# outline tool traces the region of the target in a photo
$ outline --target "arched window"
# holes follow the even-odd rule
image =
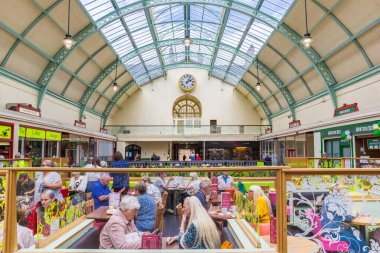
[[[201,118],[202,114],[202,110],[200,101],[195,97],[190,95],[185,95],[180,97],[174,102],[173,106],[172,115],[173,113],[173,118]]]

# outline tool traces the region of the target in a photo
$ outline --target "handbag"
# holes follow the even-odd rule
[[[142,245],[142,249],[162,249],[162,233],[158,233],[160,234],[156,234],[142,235],[141,243]]]
[[[87,187],[88,179],[87,172],[83,177],[83,178],[80,184],[77,189],[77,191],[81,192],[85,192]]]

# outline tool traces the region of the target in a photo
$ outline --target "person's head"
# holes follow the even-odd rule
[[[22,221],[23,220],[24,220],[27,209],[27,206],[26,205],[22,205],[18,203],[17,206],[17,214],[16,212],[17,221],[18,223]]]
[[[210,195],[211,193],[211,185],[212,185],[210,181],[208,180],[202,180],[199,185],[200,190],[202,191],[205,196]]]
[[[40,200],[43,207],[48,207],[55,199],[55,195],[53,190],[49,189],[45,189],[41,194],[41,196]]]
[[[91,157],[90,156],[87,160],[87,164],[95,165],[95,160]]]
[[[192,180],[197,180],[198,177],[196,172],[192,172],[189,174]]]
[[[14,157],[16,159],[17,159],[21,158],[21,154],[20,153],[16,153]]]
[[[114,154],[114,160],[116,161],[123,160],[124,159],[122,153],[118,151]]]
[[[99,158],[96,158],[95,161],[96,166],[101,167],[101,162]]]
[[[107,173],[102,173],[100,179],[101,184],[104,186],[108,185],[111,179],[110,175]]]
[[[185,215],[189,217],[189,224],[195,223],[197,227],[197,231],[196,246],[202,242],[205,244],[206,248],[213,249],[220,248],[220,237],[218,231],[214,222],[210,217],[207,212],[202,205],[198,198],[194,196],[192,196],[185,199],[184,204],[184,211]]]
[[[225,171],[221,173],[223,174],[221,175],[228,176],[228,172]]]
[[[78,179],[80,177],[80,173],[78,172],[73,172],[71,173],[72,177],[75,177],[73,178]]]
[[[149,177],[144,177],[143,180],[143,182],[147,184],[151,184],[152,182],[151,183],[151,178]]]
[[[140,205],[138,200],[136,197],[130,196],[126,196],[122,198],[120,202],[120,209],[128,221],[130,221],[134,219],[137,214],[138,210],[140,209]]]
[[[269,213],[269,215],[272,215],[272,211],[271,204],[269,199],[265,194],[260,186],[256,185],[252,185],[251,187],[250,185],[249,191],[247,195],[248,200],[249,199],[253,199],[254,206],[257,206],[258,199],[261,197],[264,198],[267,204],[268,209]]]
[[[158,173],[158,176],[163,179],[166,177],[166,173],[162,172],[163,173]]]
[[[146,186],[144,182],[140,182],[135,185],[135,189],[138,194],[138,195],[142,195],[146,193]]]
[[[107,162],[103,160],[101,161],[100,162],[100,167],[105,168],[109,167],[108,166]]]
[[[43,167],[54,167],[54,162],[53,162],[50,160],[44,160],[41,165]]]
[[[327,157],[327,153],[325,152],[323,152],[322,157]]]
[[[25,173],[21,173],[18,178],[18,182],[22,184],[24,181],[28,179],[28,175]]]

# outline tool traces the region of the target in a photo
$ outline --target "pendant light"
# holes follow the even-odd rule
[[[183,40],[183,45],[184,43],[185,47],[189,47],[192,43],[192,40],[190,39],[189,24],[189,22],[188,24],[190,18],[187,13],[187,11],[185,11],[185,38]],[[187,4],[186,6],[186,9],[190,8]]]
[[[261,89],[261,84],[259,78],[259,66],[258,59],[256,59],[256,64],[257,68],[256,66],[257,73],[257,77],[256,90],[259,92]]]
[[[68,0],[68,25],[67,34],[66,34],[64,39],[60,42],[64,45],[64,47],[69,50],[73,47],[72,46],[76,44],[76,42],[75,42],[70,34],[70,8],[71,0]]]
[[[113,85],[113,90],[115,93],[118,89],[117,78],[117,67],[118,69],[117,62],[119,61],[116,61],[115,66],[115,77]]]
[[[305,1],[305,20],[306,28],[306,32],[300,42],[305,48],[310,48],[311,44],[314,42],[314,38],[312,38],[312,37],[308,30],[308,24],[307,9],[306,0]]]

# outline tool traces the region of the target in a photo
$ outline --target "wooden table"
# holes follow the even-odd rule
[[[320,247],[316,242],[300,237],[291,236],[287,236],[287,245],[288,253],[317,253],[320,251]],[[261,237],[271,248],[275,248],[278,246],[275,244],[270,243],[270,237],[269,235],[261,236]]]
[[[91,213],[86,216],[88,220],[89,219],[94,219],[98,221],[108,221],[112,215],[108,214],[107,215],[108,206],[102,206],[100,207]]]
[[[370,217],[368,216],[361,216],[363,217],[358,217],[353,219],[350,224],[362,226],[369,225],[375,225],[379,226],[380,224],[380,218],[374,219],[374,223],[371,223],[372,221]]]
[[[162,249],[179,249],[179,245],[178,241],[175,242],[170,245],[169,246],[166,242],[167,238],[170,238],[168,237],[162,237]]]
[[[210,217],[213,219],[226,221],[231,215],[231,214],[222,215],[218,214],[221,213],[217,211],[219,211],[221,207],[219,206],[211,206],[209,210],[208,211],[208,212],[212,211],[210,212],[217,212],[214,214],[210,214],[209,212]]]

